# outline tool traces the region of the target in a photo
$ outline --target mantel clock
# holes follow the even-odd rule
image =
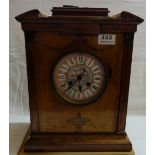
[[[28,85],[29,96],[30,116],[31,120],[30,131],[25,140],[24,147],[24,151],[34,151],[85,152],[110,152],[127,152],[132,150],[132,146],[125,131],[129,85],[134,34],[137,29],[137,25],[144,21],[140,17],[125,11],[113,16],[108,16],[109,10],[106,8],[82,8],[71,6],[64,6],[62,7],[54,7],[52,10],[52,16],[44,16],[37,10],[31,10],[16,17],[16,20],[20,22],[25,35],[25,41],[27,65]]]

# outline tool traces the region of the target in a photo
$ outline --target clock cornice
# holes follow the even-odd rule
[[[53,15],[47,16],[43,16],[41,12],[39,10],[35,9],[34,9],[19,15],[15,17],[17,21],[24,23],[37,23],[41,22],[50,23],[72,23],[76,21],[76,23],[78,19],[81,19],[77,22],[83,22],[85,23],[91,21],[104,23],[105,22],[109,23],[126,24],[139,24],[144,21],[143,19],[133,14],[126,11],[122,11],[121,13],[111,16],[107,15],[107,16],[101,14],[95,15],[97,16],[92,15],[86,16],[79,14],[81,15],[70,16],[72,15],[57,15],[55,12]],[[89,8],[85,8],[86,11]]]

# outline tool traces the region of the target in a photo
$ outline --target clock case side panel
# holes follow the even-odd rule
[[[39,103],[39,97],[37,91],[37,75],[36,70],[37,72],[36,65],[37,65],[35,53],[36,53],[35,48],[35,43],[34,45],[36,32],[34,31],[24,31],[25,36],[25,40],[26,56],[27,71],[28,83],[29,100],[30,114],[30,119],[31,127],[30,125],[31,131],[31,133],[38,132],[39,132],[39,107],[38,101]]]
[[[131,33],[124,33],[124,45],[123,56],[122,73],[121,81],[120,92],[119,110],[118,111],[118,124],[116,134],[125,134],[126,118],[127,114],[128,102],[129,89],[130,79],[131,68],[132,60],[133,44],[134,36],[134,32],[129,32]]]

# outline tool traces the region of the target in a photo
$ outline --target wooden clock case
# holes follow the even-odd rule
[[[52,16],[45,17],[41,16],[39,10],[32,10],[15,17],[21,23],[25,36],[28,81],[29,101],[31,122],[30,131],[26,138],[24,146],[24,151],[80,151],[84,152],[89,151],[95,152],[98,151],[113,151],[117,152],[130,151],[133,149],[125,131],[130,75],[132,56],[134,34],[137,29],[137,24],[143,23],[143,19],[132,14],[124,11],[114,16],[108,16],[109,10],[105,8],[82,8],[65,6],[63,7],[54,7]],[[82,106],[77,106],[65,103],[58,98],[55,94],[51,79],[52,69],[59,58],[64,54],[68,52],[73,52],[79,50],[90,52],[96,56],[108,66],[108,70],[109,80],[106,88],[102,96],[92,103]],[[98,34],[116,34],[116,40],[115,45],[102,45],[98,43]]]

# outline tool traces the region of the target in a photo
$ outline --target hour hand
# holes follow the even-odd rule
[[[72,86],[73,84],[73,80],[71,80],[67,82],[69,86]]]
[[[74,86],[78,81],[79,80],[73,79],[71,81],[70,79],[67,83],[68,85],[67,91],[68,90]]]
[[[67,90],[68,90],[73,87],[74,83],[74,80],[70,80],[67,82],[68,86]]]
[[[82,91],[82,87],[80,81],[79,82],[79,91],[81,92]]]

